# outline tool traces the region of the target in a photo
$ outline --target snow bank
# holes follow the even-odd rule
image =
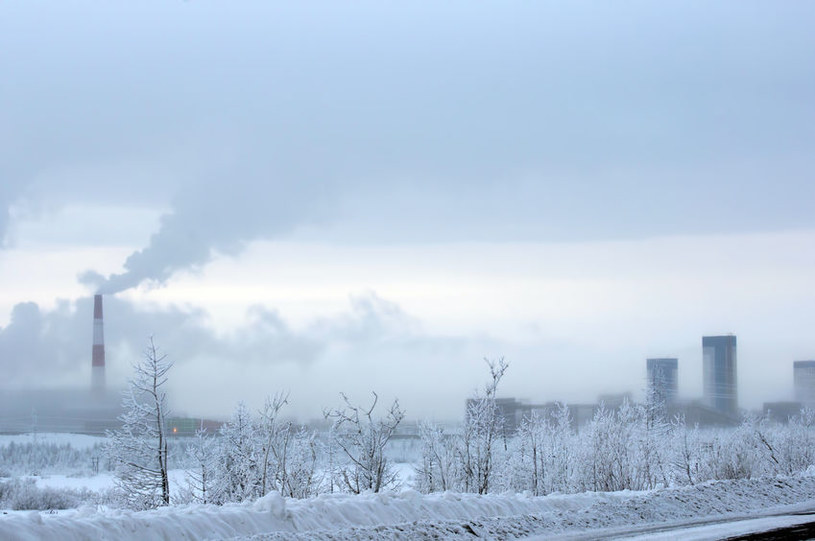
[[[642,492],[593,493],[536,497],[513,494],[481,496],[455,493],[424,495],[409,490],[397,494],[325,495],[306,500],[286,500],[276,494],[270,494],[250,504],[215,506],[192,505],[166,508],[148,512],[101,511],[88,507],[53,515],[37,512],[0,514],[0,538],[9,540],[54,539],[76,540],[85,539],[206,539],[256,536],[260,539],[404,539],[472,537],[476,533],[484,537],[505,538],[653,522],[664,522],[713,515],[733,515],[764,511],[768,508],[810,501],[815,507],[815,477],[802,475],[788,478],[712,482],[697,486]]]

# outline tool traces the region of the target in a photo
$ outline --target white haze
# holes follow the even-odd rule
[[[151,333],[177,361],[173,387],[178,409],[215,415],[279,389],[291,389],[295,412],[309,417],[335,402],[339,391],[399,396],[411,416],[458,416],[465,396],[484,378],[483,356],[506,356],[512,364],[504,392],[537,401],[556,399],[590,401],[600,392],[642,390],[646,355],[678,355],[681,387],[689,397],[700,394],[701,335],[734,332],[739,336],[740,401],[750,408],[765,400],[790,398],[792,359],[815,357],[810,310],[813,287],[815,101],[815,7],[809,4],[634,2],[627,5],[415,2],[405,6],[246,2],[239,5],[148,1],[130,5],[4,3],[0,13],[0,71],[0,281],[0,360],[7,386],[86,385],[90,368],[90,294],[105,292],[110,371],[116,382]]]

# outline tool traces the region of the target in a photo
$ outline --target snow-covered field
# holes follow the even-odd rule
[[[815,511],[815,466],[795,475],[753,474],[752,479],[720,480],[646,491],[586,492],[533,497],[530,493],[493,493],[483,496],[468,493],[440,492],[424,495],[412,489],[416,475],[413,463],[394,463],[402,491],[355,495],[344,493],[325,494],[304,499],[284,499],[276,491],[262,498],[219,506],[195,504],[177,505],[185,501],[186,471],[180,468],[170,470],[171,495],[176,505],[143,512],[116,509],[110,496],[114,475],[99,463],[100,473],[94,474],[89,461],[102,455],[103,438],[72,435],[38,435],[0,436],[0,450],[5,450],[4,468],[0,468],[0,504],[10,508],[0,511],[0,540],[55,539],[322,539],[326,540],[387,539],[544,539],[649,538],[712,539],[809,521],[811,517],[791,516],[794,512]],[[402,441],[390,451],[403,460],[418,456],[416,446]],[[176,455],[182,455],[185,441],[174,441]],[[49,511],[15,511],[9,509],[45,509]]]
[[[704,518],[748,518],[815,508],[815,476],[810,473],[791,477],[709,482],[701,485],[641,492],[590,493],[536,497],[514,494],[480,496],[471,494],[447,493],[425,495],[409,490],[394,494],[326,495],[304,500],[286,500],[274,493],[250,504],[231,504],[220,507],[200,505],[177,506],[144,512],[99,509],[91,506],[50,514],[46,512],[7,512],[0,516],[0,538],[12,540],[45,539],[226,539],[235,538],[270,539],[447,539],[480,537],[505,539],[607,532],[647,524],[667,523],[672,526],[695,526]]]

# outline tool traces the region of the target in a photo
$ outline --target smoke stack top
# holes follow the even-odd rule
[[[103,320],[103,312],[102,295],[97,293],[94,297],[94,320]]]
[[[103,393],[105,388],[105,353],[103,323],[103,306],[101,294],[95,294],[94,299],[93,338],[92,355],[92,379],[91,384],[93,392]]]

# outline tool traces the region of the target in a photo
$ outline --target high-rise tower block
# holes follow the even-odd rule
[[[737,371],[737,341],[735,335],[726,335],[724,336],[706,336],[702,338],[703,352],[703,386],[704,400],[707,405],[723,413],[734,415],[738,414]]]

